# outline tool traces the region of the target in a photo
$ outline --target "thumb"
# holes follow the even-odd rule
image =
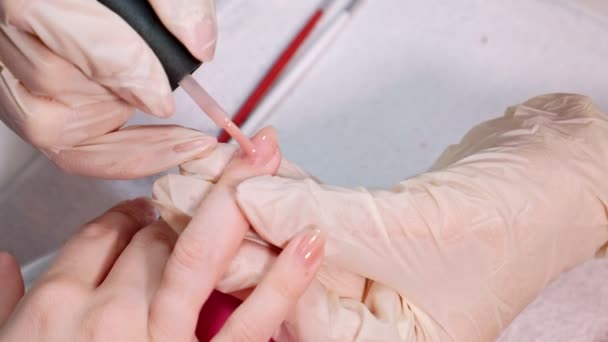
[[[0,252],[0,287],[3,289],[0,292],[0,328],[4,324],[13,311],[24,294],[24,284],[18,263],[12,255],[4,252]]]

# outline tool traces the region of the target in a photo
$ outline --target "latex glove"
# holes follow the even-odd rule
[[[329,233],[328,258],[310,287],[275,338],[279,340],[301,339],[306,341],[327,340],[493,340],[501,329],[559,273],[594,255],[606,241],[608,235],[604,208],[606,183],[602,181],[602,169],[606,163],[604,134],[607,129],[606,119],[587,98],[565,95],[553,95],[536,98],[509,110],[505,117],[482,124],[471,131],[460,144],[449,148],[429,172],[403,182],[392,192],[369,192],[363,189],[351,190],[323,186],[286,162],[280,178],[258,178],[247,181],[238,188],[241,207],[264,240],[283,247],[287,238],[302,227],[314,224]],[[161,213],[178,230],[188,222],[190,215],[221,173],[233,150],[222,146],[207,158],[190,162],[182,166],[182,175],[170,175],[155,184],[155,194],[164,207]],[[261,244],[259,235],[250,234],[251,242],[244,243],[218,288],[224,292],[240,296],[239,291],[255,285],[273,262],[277,251]]]
[[[608,117],[597,109],[587,97],[555,94],[535,98],[508,110],[504,117],[483,123],[470,131],[459,144],[449,148],[429,171],[401,182],[391,191],[374,191],[323,186],[312,180],[297,180],[280,177],[259,177],[244,182],[238,188],[239,204],[257,233],[265,240],[276,246],[283,246],[300,228],[312,225],[321,228],[328,236],[325,264],[338,270],[334,278],[321,279],[309,289],[288,320],[285,330],[305,341],[353,340],[370,341],[410,340],[425,341],[493,341],[520,311],[537,296],[542,289],[562,272],[605,252],[608,239],[607,205],[608,201]],[[354,285],[362,282],[358,293],[353,293]],[[237,285],[224,291],[237,291]]]
[[[194,333],[200,309],[238,247],[249,225],[240,212],[235,200],[235,185],[247,178],[276,171],[281,158],[272,132],[262,130],[261,135],[267,134],[267,140],[258,135],[253,139],[257,152],[255,160],[241,156],[233,159],[207,199],[195,213],[192,221],[178,238],[163,221],[155,221],[154,212],[146,199],[122,203],[88,224],[66,244],[48,270],[22,300],[8,320],[2,315],[6,308],[14,307],[23,292],[18,278],[14,285],[10,280],[20,276],[11,260],[4,266],[4,255],[0,254],[0,273],[11,277],[7,282],[7,291],[0,292],[0,341],[188,341],[198,340]],[[236,310],[213,341],[267,341],[312,279],[323,257],[323,236],[316,230],[305,231],[286,248],[265,278],[244,303]],[[201,317],[202,325],[215,317]]]
[[[193,130],[172,126],[136,127],[120,130],[133,113],[134,107],[160,117],[168,117],[174,113],[174,105],[171,90],[161,64],[146,43],[118,16],[96,1],[62,0],[40,1],[13,0],[0,2],[0,119],[25,140],[37,147],[60,167],[71,173],[107,178],[135,178],[155,173],[208,153],[216,141]],[[204,61],[210,60],[214,52],[217,33],[213,0],[184,0],[180,1],[150,0],[161,20],[188,48],[194,56]]]

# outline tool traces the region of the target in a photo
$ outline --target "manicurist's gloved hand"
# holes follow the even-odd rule
[[[70,173],[106,178],[134,178],[153,174],[207,153],[215,146],[215,140],[190,129],[173,126],[155,126],[120,129],[130,117],[136,108],[159,117],[167,117],[173,114],[174,106],[170,85],[159,61],[149,47],[126,22],[95,0],[58,0],[42,1],[12,0],[0,2],[0,119],[25,140],[41,150],[60,167]],[[201,61],[208,61],[213,57],[217,35],[214,0],[185,0],[181,1],[149,0],[166,27]]]
[[[23,293],[23,286],[16,263],[4,254],[0,254],[0,323],[0,341],[116,341],[175,341],[194,342],[196,324],[217,324],[215,316],[199,316],[199,311],[236,253],[249,226],[235,202],[235,186],[247,178],[276,172],[281,159],[272,131],[263,130],[254,139],[258,157],[251,159],[239,155],[232,159],[222,177],[198,208],[191,221],[179,236],[162,220],[155,220],[154,212],[148,201],[140,199],[120,204],[88,224],[66,244],[48,270],[16,306]],[[311,281],[322,260],[324,239],[317,229],[304,229],[292,240],[257,287],[229,318],[213,341],[267,341],[280,325]]]
[[[238,203],[255,231],[241,249],[218,288],[224,292],[233,293],[254,286],[273,263],[276,253],[262,242],[282,248],[302,227],[315,226],[327,235],[326,258],[314,281],[274,338],[278,340],[327,341],[493,341],[517,314],[538,295],[543,288],[563,271],[605,252],[608,240],[608,177],[608,117],[594,106],[590,99],[581,96],[557,94],[538,97],[509,109],[504,117],[483,123],[470,131],[459,144],[449,147],[430,170],[397,184],[392,191],[372,191],[361,188],[349,189],[322,185],[290,166],[274,177],[266,176],[249,179],[237,187]],[[218,156],[220,148],[206,158],[182,165],[183,175],[168,176],[156,184],[162,203],[172,203],[174,209],[163,211],[177,226],[189,214],[191,203],[211,188],[204,180],[216,178],[229,158]]]

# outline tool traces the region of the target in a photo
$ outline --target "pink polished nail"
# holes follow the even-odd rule
[[[320,230],[316,228],[312,228],[307,231],[304,236],[301,237],[299,242],[295,250],[295,255],[299,260],[306,268],[310,268],[318,262],[323,254],[324,240]]]
[[[240,157],[257,166],[261,166],[266,164],[271,161],[278,151],[278,147],[276,143],[276,131],[272,128],[268,127],[261,130],[252,140],[255,149],[255,153],[248,153],[244,151],[240,151]]]

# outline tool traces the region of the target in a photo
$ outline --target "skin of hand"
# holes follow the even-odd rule
[[[589,259],[605,255],[608,244],[608,183],[604,174],[608,167],[608,118],[587,97],[567,94],[551,94],[534,98],[508,110],[503,117],[480,124],[471,130],[460,143],[449,147],[429,171],[400,182],[392,191],[371,191],[363,188],[349,189],[324,185],[313,179],[281,173],[274,177],[265,176],[249,179],[237,187],[238,204],[255,230],[257,239],[278,247],[284,246],[301,227],[316,226],[327,236],[325,261],[312,284],[290,314],[275,340],[328,341],[366,340],[389,341],[491,341],[559,274]],[[244,244],[219,287],[224,292],[237,292],[255,285],[276,257],[270,248],[258,243]],[[183,175],[165,179],[169,196],[163,200],[173,202],[175,212],[189,216],[188,199],[210,187],[202,182],[217,177],[226,158],[211,157],[218,166],[202,167],[204,161],[192,161],[183,166]],[[201,183],[185,192],[186,183]]]
[[[235,186],[248,177],[273,173],[280,163],[280,156],[272,130],[264,130],[254,138],[258,156],[254,159],[238,155],[230,162],[225,173],[198,209],[192,220],[179,237],[164,221],[155,219],[154,209],[145,198],[122,203],[88,224],[66,244],[49,269],[17,305],[23,293],[23,285],[16,262],[5,254],[0,254],[0,272],[4,290],[0,294],[0,341],[196,341],[195,331],[200,309],[240,245],[248,226],[235,201]],[[309,284],[320,264],[323,254],[324,237],[317,230],[303,230],[286,248],[260,284],[226,322],[213,341],[267,341]]]
[[[131,116],[136,108],[159,117],[170,117],[174,111],[174,102],[169,82],[159,61],[152,51],[133,29],[118,16],[96,1],[64,0],[41,1],[13,0],[0,2],[0,119],[23,139],[38,148],[62,169],[70,173],[104,178],[125,179],[142,177],[162,171],[209,152],[216,144],[215,140],[196,131],[176,126],[143,126],[120,129]],[[151,4],[166,27],[201,61],[210,61],[214,55],[217,33],[214,0],[150,0]]]

